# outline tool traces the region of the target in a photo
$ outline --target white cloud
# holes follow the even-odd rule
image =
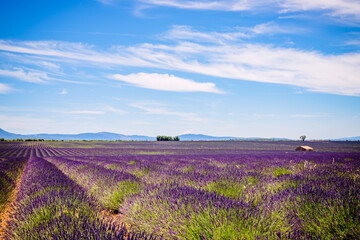
[[[10,52],[27,54],[48,57],[52,57],[54,61],[83,61],[93,63],[108,65],[117,65],[140,66],[146,65],[150,67],[152,66],[151,64],[143,61],[143,60],[127,54],[126,50],[122,47],[115,47],[108,52],[97,51],[93,49],[93,46],[80,43],[76,43],[56,41],[18,41],[20,42],[0,40],[0,50]]]
[[[135,66],[188,72],[224,78],[291,85],[303,87],[311,91],[345,95],[360,96],[360,53],[334,54],[325,54],[314,51],[308,51],[291,48],[274,47],[270,45],[250,44],[232,42],[225,44],[220,43],[204,44],[180,41],[175,44],[144,44],[127,48],[121,47],[114,47],[108,51],[97,51],[92,47],[84,47],[85,45],[75,48],[78,44],[69,43],[53,44],[49,42],[20,42],[0,41],[0,49],[4,51],[31,54],[37,57],[42,56],[51,57],[55,60],[71,59],[82,64],[90,64],[95,63],[99,67],[113,65]],[[213,83],[200,83],[166,74],[151,74],[139,73],[127,75],[112,75],[118,79],[142,87],[172,91],[196,91],[219,92]],[[173,81],[174,85],[169,85],[169,81]],[[22,74],[21,70],[17,71]]]
[[[322,11],[327,10],[332,16],[346,16],[360,18],[360,2],[357,0],[215,0],[201,0],[197,1],[185,0],[140,0],[139,1],[156,6],[160,6],[180,8],[184,9],[201,10],[231,11],[244,11],[257,9],[276,8],[280,9],[281,12],[298,12],[316,10]]]
[[[53,63],[51,62],[45,61],[41,61],[37,64],[41,65],[46,68],[50,70],[57,71],[59,71],[61,68],[62,67],[58,64]]]
[[[200,92],[221,93],[221,91],[217,89],[214,83],[204,83],[196,82],[192,80],[177,77],[173,75],[152,73],[138,73],[126,75],[116,74],[109,76],[109,78],[117,80],[126,82],[139,87],[151,89],[167,91],[184,92]]]
[[[357,46],[359,46],[360,48],[360,40],[352,40],[347,42],[343,45]]]
[[[289,116],[292,118],[316,118],[329,117],[329,114],[294,114]]]
[[[49,78],[46,73],[42,72],[38,72],[32,71],[25,72],[23,69],[19,68],[14,68],[14,70],[1,70],[0,68],[0,75],[9,77],[16,78],[22,81],[34,83],[43,83],[47,80],[49,79]]]
[[[180,43],[174,46],[146,44],[139,48],[134,54],[138,54],[148,61],[156,62],[161,66],[167,66],[172,69],[220,77],[243,80],[271,83],[287,84],[304,87],[310,90],[315,91],[347,95],[360,95],[360,53],[332,55],[326,55],[313,51],[309,52],[290,48],[276,48],[268,45],[250,44],[235,44],[207,46],[193,43]]]
[[[106,113],[105,111],[101,111],[87,110],[77,110],[75,111],[65,111],[62,113],[69,114],[74,114],[78,115],[76,114],[83,115],[81,114],[88,115],[101,115]]]
[[[61,95],[65,95],[69,93],[68,92],[66,89],[63,89],[60,93]]]
[[[154,106],[154,104],[148,103],[133,103],[129,105],[131,106],[140,109],[146,112],[146,113],[155,115],[172,116],[179,117],[184,120],[192,122],[206,122],[207,120],[198,116],[197,114],[193,113],[180,112],[176,111],[168,110],[167,108],[159,106]]]
[[[114,3],[114,0],[95,0],[103,4],[110,5]]]
[[[14,90],[14,89],[11,88],[11,87],[6,84],[0,83],[0,94],[3,94],[8,93]]]
[[[241,0],[219,0],[215,1],[203,0],[191,1],[193,0],[140,0],[141,2],[149,4],[163,6],[179,8],[188,9],[205,10],[238,11],[242,11],[247,10],[251,8],[255,5],[259,5],[255,1]]]
[[[202,32],[194,30],[191,26],[181,25],[175,25],[167,32],[162,36],[166,39],[177,40],[182,40],[198,42],[206,42],[222,44],[227,42],[231,42],[249,38],[254,37],[258,35],[268,34],[285,33],[298,33],[302,31],[301,29],[293,27],[282,27],[272,22],[266,22],[268,23],[259,24],[251,28],[239,27],[233,29],[233,31],[225,32]]]
[[[123,110],[111,107],[107,107],[103,110],[110,112],[118,114],[126,114],[129,113]]]
[[[292,26],[290,27],[286,27],[280,26],[276,24],[273,22],[268,22],[266,23],[259,24],[250,29],[249,27],[248,31],[254,35],[268,34],[283,33],[299,33],[304,30],[297,27]]]
[[[164,36],[165,38],[175,40],[187,40],[201,42],[221,42],[231,40],[235,40],[239,37],[245,37],[245,34],[241,33],[238,34],[234,33],[219,33],[211,32],[207,33],[196,31],[193,28],[189,26],[179,25],[177,25],[172,27]]]
[[[332,12],[329,14],[336,16],[353,16],[359,18],[360,16],[360,1],[356,0],[283,0],[279,2],[284,12],[291,11],[298,11],[321,10],[329,10]]]

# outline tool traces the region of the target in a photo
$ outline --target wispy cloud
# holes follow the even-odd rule
[[[104,109],[105,111],[114,113],[119,114],[127,114],[128,112],[123,110],[112,107],[105,107]]]
[[[198,114],[194,113],[181,112],[175,111],[170,110],[165,107],[156,105],[149,103],[133,103],[129,105],[131,106],[140,109],[144,111],[148,114],[158,115],[169,116],[173,116],[181,118],[183,120],[194,122],[206,122],[206,119],[199,117]]]
[[[124,47],[114,47],[108,52],[96,51],[93,46],[87,44],[55,41],[18,41],[20,42],[0,40],[0,50],[10,52],[27,54],[46,57],[52,57],[52,61],[80,61],[92,63],[99,63],[113,65],[119,65],[142,66],[147,65],[151,67],[150,63],[144,62],[143,60],[130,55]]]
[[[69,93],[68,92],[66,89],[63,89],[60,93],[61,95],[65,95]]]
[[[242,11],[250,9],[260,4],[255,1],[241,0],[216,0],[218,1],[200,0],[196,1],[190,0],[140,0],[141,2],[154,5],[162,6],[179,8],[186,9],[205,10],[228,11]],[[263,0],[259,2],[264,2]]]
[[[148,61],[157,62],[160,66],[178,70],[225,78],[253,81],[269,83],[287,84],[304,87],[312,91],[322,92],[347,95],[360,95],[360,53],[332,55],[327,55],[312,51],[305,51],[292,48],[278,48],[267,45],[255,44],[247,44],[207,45],[186,42],[186,43],[181,42],[174,46],[145,44],[138,48],[133,54],[140,55]]]
[[[128,112],[125,111],[120,109],[114,108],[109,106],[105,106],[107,107],[100,108],[96,110],[81,110],[63,111],[55,111],[55,112],[63,114],[78,115],[103,115],[109,113],[123,114],[127,114]]]
[[[295,33],[299,34],[304,31],[298,27],[290,26],[292,27],[287,27],[278,25],[273,22],[267,22],[265,23],[259,24],[257,25],[252,28],[247,28],[247,29],[250,34],[250,36],[266,34],[276,34],[280,33],[285,34],[283,33],[290,34],[288,33],[295,34]]]
[[[248,11],[248,10],[272,8],[276,8],[280,10],[280,12],[299,12],[316,10],[314,11],[326,11],[326,13],[335,16],[342,16],[360,18],[360,2],[357,0],[332,0],[328,1],[324,0],[215,0],[201,0],[197,1],[187,0],[138,0],[140,1],[155,6],[173,7],[176,8],[196,10],[205,10],[228,11]]]
[[[301,29],[292,27],[286,27],[280,26],[272,22],[266,22],[268,23],[259,24],[251,28],[239,27],[234,28],[232,31],[224,32],[203,32],[197,31],[190,26],[182,25],[176,25],[172,27],[169,31],[162,35],[163,38],[173,40],[201,42],[206,42],[223,44],[223,43],[236,41],[253,37],[258,35],[269,34],[287,33],[285,34],[294,33],[298,33],[302,31]]]
[[[3,94],[8,93],[14,90],[14,89],[9,86],[6,84],[0,83],[0,94]]]
[[[167,91],[184,92],[200,92],[219,93],[223,93],[217,89],[214,83],[206,83],[196,82],[192,80],[182,78],[167,74],[147,73],[137,73],[128,75],[115,74],[108,77],[115,80],[123,81],[139,87],[151,89]]]
[[[300,12],[298,11],[321,10],[329,10],[329,14],[336,16],[352,16],[360,19],[360,2],[357,0],[333,0],[329,1],[319,0],[283,0],[279,2],[281,8],[283,12],[295,11]]]
[[[20,68],[13,68],[15,69],[11,70],[0,69],[0,75],[18,79],[22,81],[34,83],[45,83],[45,81],[49,79],[49,78],[46,73],[42,72],[28,71],[27,72]]]
[[[89,110],[78,110],[74,111],[63,111],[62,113],[68,114],[83,115],[83,114],[86,115],[101,115],[106,113],[105,111],[101,111]]]
[[[113,0],[95,0],[103,4],[110,5],[115,1]]]
[[[351,41],[347,41],[344,45],[355,46],[359,46],[360,48],[360,40],[349,40]]]
[[[173,44],[144,44],[128,47],[114,47],[107,51],[100,51],[90,46],[80,44],[68,43],[54,44],[50,42],[22,42],[0,41],[0,50],[22,54],[31,54],[36,57],[45,56],[60,61],[67,58],[83,64],[90,64],[97,63],[97,67],[113,65],[146,67],[187,72],[225,78],[270,83],[285,84],[303,87],[311,91],[354,96],[360,95],[360,53],[329,54],[292,48],[284,48],[268,45],[231,42],[226,44],[220,43],[205,44],[188,41],[180,41]],[[218,92],[212,83],[198,83],[191,80],[183,79],[170,75],[157,75],[140,73],[127,75],[113,75],[113,78],[139,86],[149,88],[176,91],[175,87],[166,85],[160,86],[171,80],[178,83],[184,83],[187,87],[176,85],[183,91],[193,88],[199,91]],[[16,70],[17,74],[27,75],[22,73],[21,70]],[[39,76],[35,75],[33,81],[38,80]],[[6,70],[5,74],[16,74]]]
[[[54,63],[46,61],[41,61],[36,64],[41,65],[45,68],[56,71],[59,71],[61,67],[59,64]]]
[[[244,38],[248,36],[245,33],[241,32],[230,32],[226,33],[210,32],[200,32],[195,30],[190,26],[181,25],[177,25],[172,27],[169,31],[165,33],[162,37],[173,40],[184,40],[200,42],[204,42],[221,43],[227,41],[234,41],[240,38]]]
[[[292,118],[316,118],[329,117],[329,114],[294,114],[289,116]]]

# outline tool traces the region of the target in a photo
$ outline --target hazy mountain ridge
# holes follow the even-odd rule
[[[357,137],[352,137],[342,138],[334,139],[332,140],[339,141],[360,141],[360,136],[355,136]]]
[[[31,134],[27,135],[11,133],[4,130],[0,128],[0,138],[10,139],[33,139],[56,140],[109,140],[148,141],[155,141],[157,137],[152,137],[140,135],[127,135],[115,133],[107,132],[90,133],[70,134]],[[189,141],[210,141],[233,140],[258,140],[262,139],[267,140],[291,140],[286,138],[266,138],[252,137],[248,138],[238,137],[222,137],[212,136],[201,134],[184,134],[179,136],[180,140]],[[360,141],[360,136],[356,137],[342,138],[334,139],[330,139],[336,141]]]
[[[127,140],[148,141],[152,141],[157,139],[155,137],[151,137],[139,135],[126,135],[114,133],[106,132],[91,133],[69,134],[32,134],[28,135],[16,134],[5,131],[2,129],[0,129],[0,138],[11,139],[16,139],[20,138],[25,139],[33,139],[56,140]]]

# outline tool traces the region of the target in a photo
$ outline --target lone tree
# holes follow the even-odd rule
[[[300,135],[300,140],[303,141],[305,141],[306,137],[306,135],[302,135],[301,137]]]

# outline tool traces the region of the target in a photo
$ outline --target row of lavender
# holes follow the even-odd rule
[[[0,163],[0,216],[3,216],[6,204],[10,203],[9,202],[9,199],[12,192],[15,188],[16,182],[20,175],[27,161],[27,158],[20,157],[16,158],[1,158],[3,159]],[[5,218],[1,217],[0,218],[0,223],[2,226],[4,219]]]
[[[83,155],[84,151],[77,149],[55,149],[50,147],[47,143],[31,142],[25,142],[27,143],[19,142],[1,142],[0,147],[0,161],[2,159],[18,157],[29,157],[32,151],[35,155],[39,157],[60,156],[64,156]]]
[[[104,209],[108,209],[117,212],[122,203],[127,199],[140,191],[140,179],[131,174],[124,171],[114,171],[97,165],[79,161],[75,161],[60,157],[50,157],[46,159],[55,165],[59,169],[87,191],[88,194],[95,197],[97,201]]]
[[[181,142],[57,142],[45,143],[54,149],[72,151],[84,156],[113,156],[115,157],[124,155],[163,154],[189,154],[206,155],[210,151],[212,155],[217,154],[223,154],[225,150],[227,154],[241,154],[245,152],[252,153],[266,151],[287,152],[291,153],[300,145],[309,145],[314,148],[316,152],[336,152],[349,153],[360,152],[359,142],[310,142],[288,141],[220,141],[216,142],[204,141],[185,142],[179,141]]]
[[[94,199],[85,192],[80,186],[75,183],[52,164],[42,158],[31,156],[24,170],[18,194],[14,205],[15,211],[10,220],[6,232],[6,239],[154,239],[154,237],[145,235],[144,233],[135,233],[131,232],[122,224],[112,222],[102,215],[101,210]]]
[[[119,150],[115,149],[98,149],[96,156],[81,156],[49,159],[62,170],[100,199],[117,198],[115,189],[119,186],[118,190],[127,189],[124,194],[119,196],[120,201],[111,207],[118,206],[125,220],[139,230],[163,236],[168,239],[244,239],[289,237],[287,238],[355,239],[360,238],[360,202],[358,198],[360,194],[360,153],[355,151],[300,153],[288,151],[270,150],[246,150],[233,154],[239,149],[231,149],[223,143],[211,143],[213,148],[208,148],[205,154],[199,154],[198,150],[189,148],[177,149],[177,154],[169,154],[177,146],[171,143],[171,149],[162,149],[162,151],[138,149],[135,143],[129,152],[130,144],[126,143],[128,148]],[[89,179],[108,179],[110,175],[116,176],[116,171],[124,178],[108,183],[103,180],[97,182]],[[101,191],[97,193],[95,189],[106,188],[113,189],[105,193]],[[358,149],[359,145],[354,144],[347,149]]]

